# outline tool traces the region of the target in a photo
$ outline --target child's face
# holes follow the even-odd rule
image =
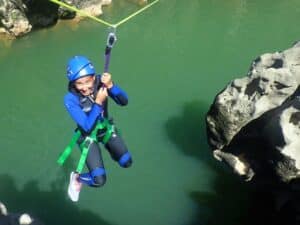
[[[86,76],[81,78],[80,78],[75,81],[75,88],[84,96],[88,96],[92,94],[93,92],[95,76]]]

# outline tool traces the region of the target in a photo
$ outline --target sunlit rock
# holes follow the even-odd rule
[[[206,117],[208,138],[208,142],[212,149],[214,157],[219,160],[225,162],[238,174],[248,181],[256,178],[265,182],[274,182],[278,181],[286,183],[300,176],[300,96],[300,90],[299,86],[300,82],[300,43],[298,42],[288,49],[284,51],[264,54],[253,61],[247,76],[232,81],[217,95]]]
[[[0,202],[0,216],[7,216],[8,212],[7,214],[7,209],[4,204]]]
[[[26,214],[22,214],[19,218],[19,224],[22,225],[28,225],[33,223],[33,220],[30,215],[29,215],[25,213]]]
[[[102,7],[102,6],[111,4],[111,1],[113,0],[65,0],[63,1],[69,5],[74,6],[87,14],[93,16],[99,16],[103,14]],[[70,11],[65,9],[64,8],[64,7],[60,7],[60,10],[63,11]],[[80,16],[79,14],[78,16]]]
[[[24,35],[28,33],[34,29],[48,27],[56,24],[59,19],[72,19],[77,17],[77,13],[53,3],[49,0],[0,0],[0,34],[5,34],[10,37],[19,37]],[[99,16],[103,13],[102,10],[102,6],[110,4],[112,0],[60,0],[84,12],[89,15],[94,16]],[[81,18],[78,14],[79,18]]]
[[[1,26],[5,29],[1,29],[2,32],[9,34],[13,36],[21,36],[31,31],[32,27],[28,20],[27,16],[26,15],[26,11],[27,9],[25,4],[20,0],[0,0],[0,26],[3,25]]]
[[[21,214],[17,213],[8,213],[8,212],[5,205],[4,204],[0,202],[0,224],[3,225],[44,225],[39,220],[34,218],[28,214],[26,213]]]

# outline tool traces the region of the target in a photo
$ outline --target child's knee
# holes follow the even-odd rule
[[[122,155],[118,161],[119,165],[124,168],[127,168],[131,166],[132,164],[132,158],[129,152],[128,151]]]
[[[100,168],[97,168],[92,171],[91,170],[91,175],[93,179],[93,184],[94,182],[93,186],[98,187],[99,187],[103,186],[106,182],[106,173],[104,168],[98,167]]]
[[[106,175],[100,175],[102,176],[98,176],[94,177],[94,185],[95,187],[99,187],[103,186],[106,182]]]

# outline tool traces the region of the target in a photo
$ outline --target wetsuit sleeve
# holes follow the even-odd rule
[[[125,91],[123,91],[120,87],[115,84],[114,83],[113,87],[108,90],[108,93],[111,98],[119,105],[124,106],[128,104],[128,97]]]
[[[64,100],[64,104],[68,112],[72,118],[85,132],[89,133],[92,129],[96,121],[99,117],[100,116],[102,116],[103,108],[102,106],[97,104],[93,104],[91,111],[89,113],[85,113],[80,107],[78,98],[72,95],[73,94],[69,94],[65,96]]]

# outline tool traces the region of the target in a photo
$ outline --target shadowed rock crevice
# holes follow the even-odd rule
[[[283,60],[281,59],[275,59],[273,63],[269,68],[275,68],[276,69],[284,67],[283,66]]]
[[[59,18],[58,12],[59,6],[55,4],[54,4],[48,0],[24,0],[24,4],[25,4],[27,9],[25,13],[30,23],[34,29],[36,29],[44,27],[48,27],[53,25],[56,24]]]

